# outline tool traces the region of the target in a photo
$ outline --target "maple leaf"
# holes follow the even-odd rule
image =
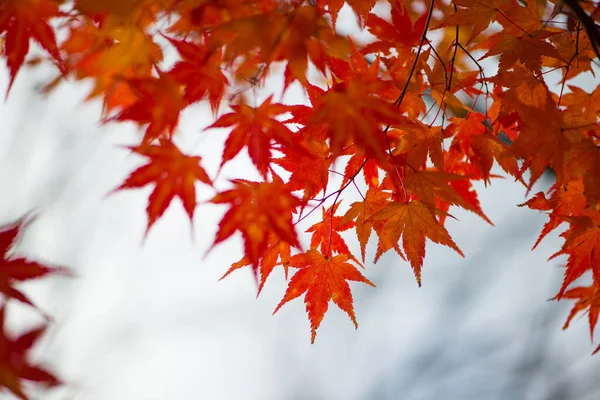
[[[320,245],[320,251],[322,254],[329,255],[333,252],[340,254],[345,254],[349,255],[353,258],[349,249],[339,232],[347,230],[353,227],[354,223],[350,221],[342,223],[342,216],[334,216],[340,203],[336,203],[326,211],[322,206],[322,221],[311,226],[306,232],[312,232],[310,248],[317,249]]]
[[[216,111],[223,96],[225,90],[225,86],[229,83],[222,71],[222,53],[220,49],[209,52],[207,48],[188,41],[183,40],[179,41],[171,38],[167,38],[172,45],[176,48],[183,60],[177,62],[169,72],[178,82],[185,85],[183,97],[188,103],[193,103],[199,101],[207,94],[212,110]]]
[[[66,40],[62,43],[61,48],[67,55],[67,70],[74,73],[77,79],[82,79],[90,77],[94,79],[94,86],[87,99],[103,96],[105,111],[110,111],[116,108],[128,107],[139,99],[128,79],[152,78],[153,69],[163,58],[161,49],[154,41],[152,36],[144,31],[143,24],[133,21],[126,23],[118,23],[111,20],[105,21],[99,26],[89,21],[84,20],[81,24],[72,28]]]
[[[438,222],[428,206],[420,201],[415,200],[407,202],[391,202],[369,218],[374,221],[385,221],[384,225],[378,234],[379,242],[375,262],[384,253],[396,246],[402,235],[402,247],[414,271],[419,286],[421,286],[421,271],[425,254],[425,243],[427,238],[436,243],[442,244],[451,248],[464,257],[462,252],[453,241],[444,227]]]
[[[487,119],[483,114],[474,112],[468,114],[467,118],[453,118],[452,123],[447,129],[457,131],[453,138],[452,146],[458,146],[466,155],[469,160],[481,173],[486,184],[490,183],[490,172],[495,160],[500,165],[503,170],[514,176],[518,175],[519,170],[517,162],[510,152],[509,148],[490,132],[487,125]]]
[[[402,122],[395,125],[398,130],[391,130],[388,135],[396,135],[397,137],[394,141],[395,147],[392,154],[406,154],[404,158],[408,164],[418,166],[425,165],[428,155],[433,164],[438,170],[443,171],[444,167],[443,148],[442,149],[443,137],[440,127],[429,127],[419,121],[412,121],[405,117]]]
[[[375,42],[367,44],[362,50],[364,54],[382,52],[388,53],[391,48],[399,48],[406,47],[410,48],[418,46],[427,22],[427,13],[423,14],[413,25],[413,23],[408,12],[403,6],[401,1],[393,1],[391,9],[391,23],[374,14],[369,13],[366,24],[370,33],[376,36],[379,40]]]
[[[288,145],[292,143],[292,132],[281,122],[273,118],[288,111],[284,104],[272,103],[272,96],[269,96],[259,107],[254,108],[244,104],[231,106],[234,112],[225,114],[205,129],[216,128],[233,127],[226,141],[221,164],[221,168],[232,159],[246,146],[251,160],[261,174],[266,177],[271,159],[272,140]]]
[[[475,1],[473,0],[454,0],[453,4],[460,7],[456,12],[445,19],[440,23],[431,28],[434,29],[451,26],[472,26],[472,31],[465,45],[469,44],[472,40],[484,31],[496,17],[497,12],[502,4],[509,4],[508,0]]]
[[[593,284],[587,287],[576,287],[565,292],[559,299],[573,299],[577,301],[571,310],[563,327],[563,330],[568,328],[571,321],[577,314],[583,311],[587,312],[589,323],[590,337],[593,343],[595,327],[597,324],[600,311],[600,288],[597,281]],[[559,300],[558,295],[552,300]]]
[[[331,257],[325,256],[317,250],[311,248],[305,253],[297,254],[291,257],[289,262],[291,267],[300,268],[293,276],[290,281],[284,297],[275,309],[274,314],[286,303],[306,293],[304,300],[311,327],[311,343],[315,342],[316,332],[328,308],[328,304],[331,300],[350,317],[356,328],[358,328],[353,306],[353,299],[347,280],[362,282],[374,287],[376,286],[362,275],[356,267],[348,262],[350,257],[346,254],[342,254]]]
[[[510,110],[517,108],[521,105],[530,106],[539,109],[543,109],[550,94],[550,92],[542,77],[532,74],[530,69],[526,68],[523,64],[517,62],[511,71],[500,70],[498,74],[489,80],[495,84],[510,88],[504,94],[502,101],[502,111],[505,115]]]
[[[146,234],[157,219],[161,217],[176,196],[181,199],[183,206],[191,221],[193,217],[196,204],[195,182],[199,181],[212,186],[212,182],[200,164],[201,156],[188,156],[182,153],[172,141],[161,139],[158,145],[142,145],[135,147],[129,147],[133,152],[148,158],[149,162],[133,171],[120,186],[113,191],[143,187],[149,184],[156,184],[149,198],[147,209],[148,220]]]
[[[560,255],[568,255],[568,261],[565,267],[566,268],[562,285],[557,296],[559,300],[564,294],[568,286],[590,269],[595,274],[600,274],[600,211],[588,208],[583,211],[581,216],[563,216],[562,219],[571,224],[570,228],[561,234],[565,241],[561,249],[550,257],[550,260]]]
[[[387,144],[381,128],[381,123],[392,124],[400,121],[400,116],[392,103],[374,96],[370,90],[374,86],[367,84],[361,80],[353,80],[349,82],[342,82],[335,85],[321,97],[320,102],[308,125],[317,125],[326,121],[328,122],[331,151],[336,156],[342,154],[343,148],[351,144],[358,146],[365,154],[382,162],[387,162]]]
[[[456,109],[470,111],[470,107],[464,104],[454,93],[462,89],[466,91],[466,89],[476,83],[477,72],[458,73],[452,74],[452,82],[448,84],[448,77],[449,73],[442,63],[436,63],[432,69],[426,63],[424,66],[430,86],[431,96],[439,106],[447,105]]]
[[[544,40],[543,34],[536,37],[532,37],[528,35],[514,36],[504,33],[498,36],[499,40],[493,45],[487,53],[480,58],[480,60],[494,55],[500,55],[500,63],[499,68],[504,71],[510,68],[518,61],[537,74],[541,75],[542,57],[544,56],[553,58],[564,61],[562,56],[552,44]]]
[[[40,366],[32,364],[29,360],[29,352],[46,330],[46,326],[33,329],[13,339],[7,336],[5,329],[5,304],[0,309],[0,389],[5,388],[22,400],[28,400],[29,398],[23,390],[22,381],[25,380],[41,384],[47,387],[54,387],[61,384],[58,378],[53,374]]]
[[[365,261],[366,246],[374,228],[376,232],[380,232],[384,225],[384,221],[376,221],[371,219],[371,217],[386,206],[390,201],[387,194],[384,191],[371,188],[367,192],[363,201],[356,202],[352,203],[345,215],[341,219],[340,224],[345,224],[353,220],[355,221],[355,229],[361,248],[361,254],[363,262]],[[398,252],[402,257],[403,255],[399,250]]]
[[[109,118],[108,121],[134,121],[141,125],[148,124],[142,143],[150,143],[153,139],[164,138],[166,132],[169,140],[178,124],[180,112],[185,108],[186,104],[182,97],[180,85],[168,74],[164,73],[160,73],[158,77],[129,79],[128,82],[132,87],[133,91],[137,94],[138,100],[113,117]]]
[[[10,77],[7,94],[10,90],[17,74],[24,62],[29,49],[30,39],[36,40],[52,57],[56,62],[61,70],[64,71],[64,66],[57,47],[54,31],[49,23],[50,19],[59,16],[58,4],[51,0],[3,0],[0,4],[0,34],[6,32],[3,49],[3,54],[7,61]]]
[[[236,188],[216,194],[210,202],[216,204],[230,204],[230,207],[219,224],[219,228],[211,248],[233,235],[235,231],[241,231],[244,241],[244,251],[245,255],[256,271],[258,263],[268,246],[270,232],[274,233],[280,239],[299,249],[300,245],[292,220],[292,210],[301,204],[300,200],[293,196],[287,186],[279,179],[269,182],[260,183],[238,179],[232,181]]]
[[[6,226],[0,227],[0,292],[9,298],[13,298],[31,306],[37,308],[26,295],[13,286],[18,283],[47,276],[48,274],[59,273],[65,275],[72,275],[67,269],[60,267],[52,267],[28,260],[22,257],[10,257],[9,252],[26,225],[25,220],[20,220],[12,224]]]
[[[558,227],[561,223],[566,222],[563,217],[566,216],[580,216],[587,205],[587,200],[584,194],[584,189],[582,180],[573,180],[561,185],[559,181],[548,190],[549,198],[546,197],[543,192],[538,192],[533,198],[522,204],[517,205],[520,207],[525,206],[537,210],[550,211],[549,220],[544,226],[532,249],[535,249],[545,236]]]
[[[303,197],[302,201],[305,203],[310,199],[314,198],[319,192],[324,191],[327,186],[329,179],[329,170],[334,161],[330,153],[329,148],[326,143],[321,142],[312,139],[308,136],[303,135],[302,141],[296,146],[286,146],[279,149],[285,156],[272,161],[292,174],[287,182],[290,190],[294,191],[299,190],[303,190]]]
[[[332,25],[335,30],[338,14],[345,2],[353,9],[357,16],[359,27],[363,28],[365,20],[376,3],[376,0],[316,0],[316,5],[323,10],[327,6],[332,19]]]
[[[542,109],[521,105],[518,109],[519,117],[527,123],[520,131],[518,138],[512,146],[512,151],[515,156],[525,159],[521,171],[529,169],[531,176],[528,186],[531,187],[539,178],[549,165],[555,171],[559,179],[563,179],[565,155],[571,146],[571,142],[586,125],[586,121],[583,121],[578,117],[558,109],[556,104],[551,99],[547,99]],[[539,135],[540,129],[546,133]]]
[[[590,204],[595,205],[600,201],[600,180],[597,178],[600,177],[600,148],[590,139],[585,139],[580,142],[572,146],[566,157],[565,164],[565,179],[570,180],[575,180],[579,178],[583,178],[584,188],[584,194]]]
[[[379,185],[379,167],[377,161],[367,156],[361,151],[357,149],[351,157],[346,166],[344,172],[344,176],[341,185],[342,188],[349,182],[351,178],[355,177],[362,168],[363,175],[366,183],[369,188],[377,188]]]
[[[309,85],[306,75],[309,58],[324,75],[326,67],[326,61],[328,56],[344,57],[348,51],[348,44],[346,39],[332,31],[331,27],[320,12],[314,6],[300,6],[293,9],[289,14],[285,30],[278,41],[276,47],[269,56],[269,60],[287,60],[285,73],[284,92],[294,80],[298,80],[305,86]]]
[[[484,219],[488,218],[478,212],[479,211],[470,204],[461,196],[457,192],[450,184],[449,182],[467,179],[467,177],[461,175],[437,171],[411,169],[407,172],[403,181],[403,185],[408,194],[413,194],[433,213],[435,208],[436,200],[442,200],[448,204],[458,206],[482,216]]]
[[[291,248],[288,242],[281,240],[275,233],[270,233],[267,246],[260,258],[258,269],[252,262],[248,256],[244,256],[241,260],[233,264],[230,268],[220,279],[220,281],[236,270],[240,269],[247,266],[252,266],[256,276],[259,276],[259,285],[257,293],[257,298],[261,292],[268,277],[277,265],[282,265],[284,269],[286,280],[287,280],[289,264],[291,255]]]

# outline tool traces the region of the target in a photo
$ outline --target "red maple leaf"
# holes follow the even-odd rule
[[[58,3],[51,0],[2,0],[0,4],[0,34],[6,32],[4,43],[3,54],[6,58],[10,73],[9,91],[19,70],[23,64],[29,49],[30,39],[35,39],[56,61],[63,72],[64,68],[58,49],[54,32],[49,23],[50,19],[59,15]]]
[[[250,157],[252,161],[262,175],[266,177],[271,159],[272,141],[287,144],[292,144],[292,132],[281,122],[273,117],[288,112],[287,107],[282,104],[272,102],[272,95],[258,107],[254,108],[244,104],[232,105],[233,112],[223,115],[215,122],[205,129],[213,128],[234,127],[227,138],[221,164],[221,168],[233,158],[246,146]]]
[[[44,277],[52,273],[58,273],[70,275],[70,272],[64,268],[47,266],[36,262],[30,261],[22,257],[10,257],[9,251],[21,233],[26,224],[25,220],[20,220],[12,224],[0,228],[0,292],[9,298],[13,298],[31,306],[37,308],[26,295],[14,287],[14,285],[21,282]]]
[[[328,308],[328,304],[331,299],[339,308],[347,313],[356,327],[358,326],[354,312],[352,295],[347,280],[362,282],[374,287],[376,286],[362,275],[356,267],[349,263],[349,255],[342,254],[331,257],[325,256],[317,250],[311,249],[304,253],[298,254],[291,257],[289,263],[291,267],[299,268],[290,281],[284,297],[276,308],[274,314],[286,303],[306,293],[304,300],[311,326],[311,343],[315,342],[316,332]]]
[[[43,326],[29,331],[13,339],[7,336],[5,329],[5,306],[0,307],[0,389],[6,389],[19,398],[23,400],[28,400],[29,398],[25,393],[22,386],[23,380],[34,382],[41,384],[47,387],[53,387],[62,384],[51,372],[37,365],[32,364],[29,359],[29,352],[35,344],[44,333],[47,327]]]
[[[211,248],[230,237],[237,231],[241,231],[244,241],[244,251],[245,255],[256,271],[260,260],[268,246],[270,233],[274,233],[277,237],[295,247],[300,249],[300,244],[292,220],[292,211],[301,204],[300,200],[291,194],[290,190],[281,180],[277,179],[272,182],[255,182],[238,179],[233,181],[235,188],[217,194],[210,202],[216,204],[230,204],[230,208],[225,214],[219,225],[219,229]]]
[[[171,202],[176,196],[180,198],[188,216],[192,221],[196,203],[195,182],[199,181],[212,186],[212,182],[200,164],[201,156],[186,156],[170,140],[161,139],[158,145],[143,145],[136,147],[129,147],[132,151],[149,159],[149,163],[140,167],[131,173],[121,185],[112,192],[124,189],[140,188],[154,182],[155,186],[149,198],[147,209],[148,220],[146,234],[157,219],[161,217]]]

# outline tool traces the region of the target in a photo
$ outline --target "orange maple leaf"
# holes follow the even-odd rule
[[[289,265],[291,254],[291,249],[290,244],[280,239],[275,233],[270,233],[267,246],[262,255],[257,269],[248,256],[244,256],[241,260],[233,264],[225,274],[219,280],[223,279],[234,271],[247,266],[252,266],[255,274],[259,281],[259,285],[257,293],[257,297],[261,292],[268,277],[277,265],[282,265],[284,269],[286,280],[287,280]]]
[[[99,26],[92,22],[84,20],[79,24],[71,29],[67,38],[61,45],[61,50],[66,53],[67,70],[74,73],[77,79],[94,78],[94,87],[87,99],[103,96],[105,111],[110,111],[116,108],[127,107],[136,102],[138,97],[128,79],[152,78],[153,68],[161,61],[163,57],[161,48],[153,40],[153,36],[149,34],[138,24],[133,22],[125,24],[110,20],[103,20]]]
[[[488,1],[466,0],[454,0],[453,4],[459,7],[457,11],[431,29],[436,29],[451,26],[468,26],[472,27],[471,33],[465,45],[469,44],[474,38],[485,30],[490,24],[495,19],[501,5],[506,4],[510,4],[510,0],[494,0]]]
[[[326,210],[322,206],[322,221],[311,226],[306,232],[312,232],[310,247],[312,249],[317,249],[320,245],[320,252],[326,255],[330,255],[334,252],[340,254],[348,254],[352,260],[351,252],[339,232],[347,230],[355,226],[353,221],[342,222],[342,216],[334,216],[340,203],[336,203],[335,205]]]
[[[576,287],[565,292],[560,298],[567,299],[576,299],[577,301],[571,310],[562,329],[567,329],[573,318],[579,313],[583,311],[588,313],[590,337],[593,343],[594,339],[594,333],[600,311],[600,289],[598,282],[593,282],[595,283],[587,287]],[[558,300],[559,296],[558,295],[552,300]]]
[[[375,262],[383,254],[397,245],[401,237],[404,251],[414,271],[419,287],[421,284],[421,270],[425,254],[425,243],[427,237],[434,242],[448,246],[464,257],[462,252],[453,241],[445,228],[438,222],[428,206],[420,201],[414,200],[407,202],[391,202],[371,217],[372,221],[385,221],[383,228],[378,232],[379,242]]]
[[[565,179],[570,180],[576,180],[582,177],[584,186],[584,194],[590,204],[595,206],[600,200],[600,148],[590,139],[585,139],[580,142],[572,146],[566,157],[565,164]],[[594,116],[594,124],[596,118]]]
[[[289,263],[291,267],[299,268],[290,281],[284,297],[275,309],[274,314],[286,303],[306,293],[304,300],[311,326],[311,343],[315,342],[316,332],[328,308],[328,304],[331,299],[339,308],[347,313],[357,329],[358,327],[353,307],[353,299],[347,280],[362,282],[374,287],[376,286],[362,275],[356,267],[348,262],[350,257],[346,254],[342,254],[331,257],[325,256],[317,250],[311,249],[304,253],[298,254],[291,257]]]
[[[279,179],[269,182],[255,182],[238,179],[232,181],[236,188],[216,194],[210,202],[216,204],[230,204],[230,208],[225,214],[221,221],[212,247],[233,235],[235,231],[241,231],[244,241],[244,249],[245,255],[252,264],[254,269],[258,268],[259,260],[264,254],[269,242],[269,233],[274,233],[280,239],[297,248],[301,248],[292,220],[292,211],[301,204],[300,200],[291,194],[290,189]]]
[[[568,286],[581,276],[587,271],[591,270],[595,274],[600,274],[600,211],[588,208],[583,211],[581,216],[562,216],[563,219],[571,224],[571,227],[559,236],[565,238],[565,242],[560,250],[550,257],[550,260],[560,255],[568,255],[568,259],[564,276],[563,282],[557,297],[559,299],[563,296]]]
[[[498,41],[492,45],[488,52],[480,58],[480,60],[494,55],[499,55],[499,66],[500,70],[505,71],[519,61],[538,76],[541,74],[542,58],[547,57],[553,58],[564,61],[563,57],[552,44],[544,40],[546,35],[538,35],[534,37],[524,34],[520,36],[514,36],[503,32],[497,35]]]
[[[199,181],[212,186],[212,182],[200,164],[201,156],[188,156],[182,153],[172,141],[161,139],[158,145],[143,145],[136,147],[129,147],[132,151],[149,159],[149,163],[140,167],[131,173],[122,184],[111,193],[123,189],[140,188],[152,183],[156,184],[149,198],[147,209],[148,220],[146,234],[157,219],[161,217],[173,199],[177,196],[181,199],[183,206],[191,221],[193,217],[196,204],[195,182]]]
[[[527,206],[532,209],[543,211],[551,211],[549,214],[549,220],[544,226],[532,249],[535,249],[545,236],[555,229],[565,221],[563,216],[580,216],[587,205],[587,200],[584,194],[584,188],[582,180],[574,180],[562,185],[558,182],[551,187],[548,192],[549,199],[543,192],[538,192],[535,196],[526,202],[517,206]]]
[[[346,214],[342,218],[340,223],[344,224],[355,219],[355,229],[361,248],[361,254],[363,262],[365,261],[366,246],[374,228],[377,233],[382,229],[385,221],[376,221],[371,219],[371,217],[386,206],[390,201],[386,192],[376,189],[371,188],[367,192],[363,201],[356,202],[352,203]],[[402,258],[404,256],[399,252]]]

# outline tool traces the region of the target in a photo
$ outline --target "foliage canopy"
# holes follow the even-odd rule
[[[536,193],[523,206],[546,212],[549,219],[534,247],[549,233],[565,223],[564,244],[553,257],[566,255],[564,281],[555,298],[576,300],[564,328],[579,311],[588,313],[592,342],[600,308],[600,86],[582,88],[574,84],[574,78],[593,75],[598,56],[600,7],[588,0],[386,0],[178,0],[3,0],[0,4],[0,34],[11,86],[25,64],[53,63],[58,76],[44,88],[49,92],[65,81],[90,80],[94,83],[88,99],[102,99],[104,123],[130,121],[140,126],[139,143],[129,149],[147,160],[115,190],[128,190],[154,185],[147,204],[148,232],[177,196],[191,220],[197,207],[196,184],[212,187],[218,176],[208,176],[201,155],[184,154],[176,144],[180,115],[187,107],[207,100],[216,119],[207,129],[229,128],[219,168],[246,152],[262,180],[232,179],[229,190],[216,191],[210,202],[228,207],[219,225],[213,247],[239,232],[243,239],[245,257],[232,265],[225,275],[248,265],[256,272],[260,291],[276,266],[295,271],[276,311],[289,301],[304,295],[313,341],[331,300],[357,324],[348,280],[375,286],[363,275],[368,240],[377,240],[375,261],[391,249],[410,264],[420,286],[427,239],[446,246],[463,255],[444,225],[453,207],[464,208],[491,223],[480,206],[473,181],[491,182],[494,162],[519,184],[530,189],[548,167],[556,173],[556,181],[548,193]],[[42,327],[13,340],[0,334],[0,385],[25,400],[22,379],[53,385],[60,383],[52,374],[26,362],[26,352],[43,331]],[[22,220],[0,232],[3,260],[0,267],[1,293],[36,307],[13,284],[62,270],[10,257],[7,253],[23,224]],[[309,98],[309,104],[282,104],[282,93],[274,93],[259,105],[247,94],[283,67],[284,92],[292,85],[300,85]],[[350,6],[367,40],[342,35],[336,30],[343,4]],[[310,216],[317,222],[304,233],[311,238],[308,248],[302,247],[297,224]],[[360,244],[360,255],[351,251],[340,232],[354,232]],[[341,209],[340,203],[348,191],[358,191],[362,200]],[[495,72],[483,68],[481,62],[493,56],[499,61]],[[576,280],[591,271],[591,285],[577,286]],[[163,58],[166,50],[177,53],[177,62],[169,63]],[[340,187],[329,182],[332,174],[342,176]],[[30,51],[32,40],[40,46],[41,52]],[[559,74],[558,86],[548,79]]]

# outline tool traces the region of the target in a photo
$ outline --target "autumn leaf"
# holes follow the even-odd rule
[[[230,268],[219,280],[223,279],[233,272],[247,266],[252,266],[255,274],[259,281],[259,285],[257,295],[258,296],[262,290],[267,279],[276,266],[280,265],[284,268],[286,279],[288,275],[288,271],[291,254],[290,244],[282,240],[275,233],[270,233],[267,246],[262,255],[257,270],[248,256],[244,256],[241,260],[233,264]]]
[[[105,112],[130,106],[139,100],[139,92],[134,92],[135,88],[128,79],[152,79],[153,70],[163,58],[162,50],[154,41],[152,37],[135,21],[125,24],[112,21],[106,21],[99,26],[92,22],[85,21],[70,30],[69,35],[61,45],[61,50],[67,54],[66,63],[68,72],[72,74],[78,79],[93,78],[94,86],[87,99],[103,96]]]
[[[369,32],[378,38],[378,41],[370,43],[361,50],[366,54],[370,53],[387,52],[392,48],[406,47],[410,48],[418,45],[426,25],[427,17],[426,13],[422,14],[420,18],[413,23],[408,12],[403,6],[403,2],[399,0],[392,2],[391,13],[391,23],[372,13],[369,13],[366,24]]]
[[[348,262],[350,257],[345,254],[333,256],[324,256],[319,250],[311,249],[304,253],[295,255],[290,258],[290,266],[300,269],[293,276],[290,281],[284,297],[275,309],[274,314],[286,303],[304,294],[304,300],[311,326],[311,343],[315,342],[316,332],[328,308],[328,304],[331,299],[342,311],[346,312],[354,324],[358,328],[353,306],[353,299],[347,280],[362,282],[374,287],[376,286],[362,275],[356,267]]]
[[[504,71],[510,68],[518,61],[532,71],[539,75],[541,74],[542,58],[547,57],[563,60],[563,57],[552,44],[546,41],[544,35],[537,35],[537,37],[532,37],[528,35],[513,36],[505,33],[498,36],[498,40],[480,60],[494,55],[499,55],[500,69]]]
[[[330,168],[334,161],[327,144],[313,139],[306,135],[300,143],[296,146],[285,146],[280,149],[284,157],[274,159],[273,162],[291,173],[288,182],[289,187],[292,191],[303,190],[303,203],[313,198],[327,187],[329,180]]]
[[[343,82],[335,85],[321,97],[320,102],[308,126],[319,124],[327,121],[329,126],[328,133],[332,153],[336,156],[342,154],[344,147],[355,143],[365,154],[385,163],[387,159],[387,145],[382,130],[381,123],[393,124],[401,120],[393,104],[373,95],[368,85],[363,84],[361,80],[353,80],[347,83]]]
[[[131,173],[121,185],[112,192],[125,189],[140,188],[150,184],[155,185],[148,201],[147,211],[148,219],[146,235],[152,226],[163,214],[176,196],[181,199],[183,206],[191,221],[193,217],[196,204],[195,182],[199,181],[208,185],[212,185],[211,180],[200,164],[201,156],[188,156],[182,153],[173,142],[164,139],[159,141],[159,145],[142,145],[130,148],[133,152],[148,158],[148,164],[142,166]]]
[[[585,139],[580,142],[572,146],[566,157],[565,164],[565,173],[569,181],[583,178],[584,188],[584,194],[590,204],[595,206],[600,200],[600,181],[598,178],[600,175],[600,148],[590,139]]]
[[[177,81],[185,86],[183,93],[183,98],[189,103],[193,103],[201,100],[207,94],[213,112],[217,110],[226,88],[229,82],[222,69],[222,53],[219,48],[211,52],[205,46],[200,46],[192,42],[167,38],[172,45],[176,48],[183,60],[177,62],[168,73]]]
[[[49,387],[54,387],[62,384],[60,380],[52,373],[40,366],[31,363],[29,352],[36,343],[45,332],[47,327],[43,326],[33,329],[13,339],[7,335],[5,327],[5,304],[0,309],[0,389],[4,388],[20,399],[25,400],[31,399],[25,393],[23,387],[23,381],[29,381]]]
[[[563,220],[571,224],[570,229],[560,234],[566,240],[561,249],[550,257],[550,260],[560,255],[567,255],[568,259],[563,281],[557,297],[559,299],[563,296],[568,286],[590,269],[595,274],[600,274],[600,211],[588,208],[583,211],[581,216],[562,216]]]
[[[38,263],[33,261],[29,261],[25,258],[11,256],[10,251],[26,225],[25,220],[20,220],[12,224],[0,228],[0,252],[1,256],[0,265],[0,292],[4,294],[7,298],[13,298],[31,306],[37,308],[29,298],[29,297],[13,286],[18,283],[44,277],[50,274],[59,273],[63,275],[72,275],[67,269],[59,267],[52,267]]]
[[[582,180],[575,180],[561,185],[559,181],[549,189],[548,194],[549,198],[542,192],[538,192],[535,196],[526,202],[517,206],[527,206],[532,209],[543,211],[551,211],[549,214],[549,220],[544,226],[532,249],[536,248],[546,235],[555,229],[561,224],[565,222],[563,216],[581,216],[583,211],[587,205],[587,200],[584,194],[584,189]]]
[[[443,172],[444,168],[443,147],[442,149],[443,137],[440,127],[430,127],[418,121],[412,121],[407,118],[394,126],[399,130],[391,130],[388,134],[398,136],[394,141],[395,147],[392,154],[406,154],[404,158],[407,163],[417,167],[425,164],[429,155],[433,165],[439,170]]]
[[[464,257],[462,252],[453,241],[444,227],[438,222],[428,206],[417,200],[407,202],[391,202],[371,217],[371,221],[385,221],[381,231],[377,232],[379,241],[375,262],[384,253],[396,246],[402,235],[402,247],[414,271],[419,287],[421,284],[421,271],[425,254],[425,243],[427,238],[436,243],[442,244],[451,248]]]
[[[137,101],[123,110],[113,117],[109,118],[108,121],[134,121],[141,125],[148,124],[142,143],[149,143],[156,139],[163,138],[171,138],[178,124],[180,113],[187,105],[183,99],[181,89],[178,83],[169,75],[165,73],[160,73],[158,77],[142,78],[138,78],[127,80],[138,97]]]
[[[594,339],[594,333],[595,327],[598,321],[598,317],[600,312],[600,289],[595,281],[595,283],[587,287],[576,287],[565,292],[561,297],[563,299],[570,299],[577,300],[570,313],[563,327],[563,330],[568,328],[569,324],[577,314],[583,311],[588,314],[590,337],[593,343]],[[558,296],[554,298],[554,300],[559,300]]]
[[[277,179],[272,182],[255,182],[238,179],[233,181],[234,188],[217,194],[209,202],[216,204],[229,204],[230,207],[219,224],[219,228],[211,248],[233,235],[235,231],[240,231],[244,240],[244,253],[256,271],[259,265],[259,260],[263,255],[268,246],[270,232],[276,234],[278,238],[297,248],[301,248],[292,220],[292,211],[301,204],[299,199],[293,196],[288,188],[282,181]]]
[[[64,71],[64,66],[57,47],[55,33],[49,23],[50,19],[59,16],[58,4],[51,0],[3,0],[0,4],[0,34],[6,33],[3,48],[3,55],[6,59],[9,70],[10,79],[7,92],[8,94],[16,76],[24,62],[30,46],[30,39],[33,39],[52,56],[61,70]]]
[[[408,192],[413,194],[426,206],[433,212],[435,205],[437,199],[441,199],[449,204],[461,207],[472,212],[478,213],[478,211],[467,202],[457,192],[450,184],[450,182],[465,179],[468,177],[445,172],[425,170],[410,170],[403,181],[404,187]]]
[[[364,21],[373,7],[375,6],[377,0],[316,0],[316,5],[321,8],[327,7],[329,12],[331,15],[333,27],[335,30],[338,14],[344,4],[347,3],[355,12],[358,18],[358,23],[361,28],[364,24]]]
[[[326,210],[322,206],[322,221],[311,226],[306,232],[312,233],[310,245],[310,249],[316,249],[320,247],[320,253],[327,255],[331,255],[333,251],[338,254],[348,254],[352,260],[351,253],[345,241],[339,233],[353,227],[354,223],[350,221],[342,223],[342,216],[334,216],[340,203],[336,203],[335,205]]]
[[[355,178],[358,173],[362,171],[365,182],[369,188],[378,188],[380,179],[379,174],[379,165],[375,159],[370,158],[361,151],[360,150],[356,150],[345,167],[343,179],[340,186],[343,187],[354,177]]]
[[[352,203],[346,214],[342,218],[340,223],[344,224],[354,220],[356,233],[361,247],[361,254],[363,263],[365,259],[366,247],[373,229],[377,232],[380,232],[384,225],[384,221],[375,221],[370,218],[386,206],[390,201],[387,194],[381,190],[371,188],[367,192],[364,200]]]
[[[221,164],[221,168],[239,153],[243,147],[247,147],[248,153],[252,161],[262,175],[266,177],[269,165],[272,161],[272,153],[273,141],[286,144],[292,144],[292,132],[281,122],[273,118],[288,111],[284,104],[272,103],[272,96],[264,101],[259,107],[254,108],[244,104],[230,106],[234,112],[223,115],[215,122],[205,129],[215,128],[234,127],[227,138]]]
[[[512,155],[509,148],[490,132],[487,123],[487,118],[483,114],[472,112],[465,118],[453,118],[452,123],[447,129],[451,131],[456,130],[451,146],[458,146],[468,159],[481,173],[486,184],[490,184],[490,175],[494,160],[505,171],[514,176],[518,175],[519,171],[518,164],[516,160]]]
[[[454,0],[453,4],[459,7],[458,10],[440,23],[431,28],[436,29],[449,26],[471,26],[472,30],[466,44],[467,44],[484,31],[496,17],[496,15],[501,5],[510,3],[506,0],[478,1],[470,0]]]

